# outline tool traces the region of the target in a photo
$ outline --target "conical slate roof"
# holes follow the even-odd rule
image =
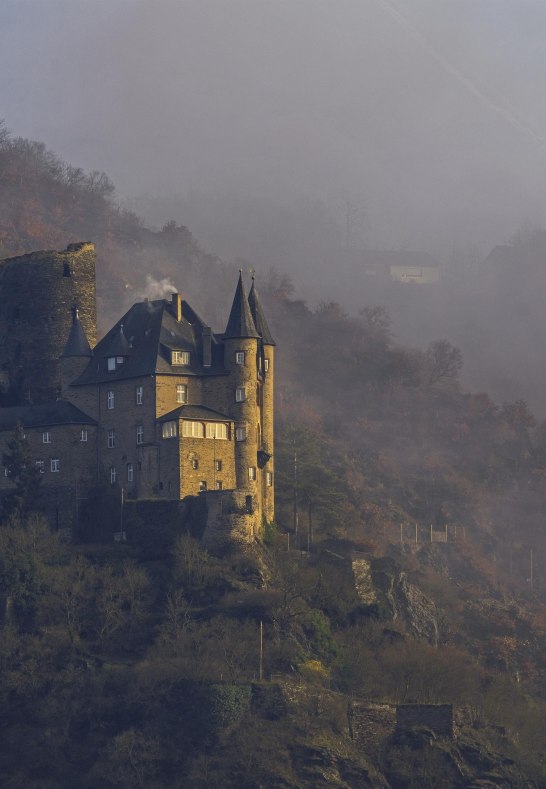
[[[243,282],[242,272],[240,272],[239,279],[236,290],[224,337],[224,339],[247,338],[259,338],[250,309]]]
[[[130,353],[130,346],[126,337],[125,337],[123,324],[120,324],[120,329],[118,334],[113,339],[107,350],[107,355],[112,356],[128,356]]]
[[[73,357],[92,357],[92,352],[84,330],[79,319],[78,311],[76,308],[73,312],[73,321],[65,347],[61,355],[62,358]]]
[[[255,326],[262,339],[264,345],[268,345],[275,346],[276,344],[272,336],[266,321],[261,303],[255,284],[254,277],[253,282],[249,295],[248,300]]]

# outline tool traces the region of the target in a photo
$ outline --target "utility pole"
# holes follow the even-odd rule
[[[262,681],[263,679],[263,620],[260,620],[260,650],[259,673],[259,680]]]
[[[297,466],[297,451],[294,447],[294,509],[293,524],[296,541],[298,543],[299,522],[298,505],[298,489]]]

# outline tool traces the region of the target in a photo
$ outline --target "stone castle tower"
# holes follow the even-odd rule
[[[38,252],[0,262],[0,382],[4,391],[0,416],[0,444],[17,423],[24,426],[43,477],[43,489],[54,491],[57,512],[61,512],[86,489],[102,480],[118,487],[123,500],[144,500],[197,501],[203,540],[212,549],[261,538],[264,522],[274,521],[274,341],[269,331],[254,280],[247,296],[241,271],[225,331],[215,334],[178,292],[170,298],[135,303],[96,344],[95,261],[93,244],[76,244],[61,252]],[[0,478],[0,486],[9,489],[9,478]]]
[[[37,252],[0,261],[0,386],[11,404],[40,403],[55,400],[60,386],[60,358],[72,323],[71,310],[78,308],[83,327],[90,342],[94,346],[96,339],[95,249],[92,243],[70,244],[63,252]]]

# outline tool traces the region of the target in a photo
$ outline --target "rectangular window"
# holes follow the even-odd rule
[[[136,444],[138,445],[143,444],[143,441],[144,429],[142,425],[140,425],[136,427]]]
[[[115,466],[111,466],[110,469],[110,482],[112,485],[115,484],[117,477],[117,471]]]
[[[116,358],[116,364],[119,365],[123,364],[125,359],[123,356],[119,356],[117,357]]]
[[[45,472],[45,465],[44,460],[36,460],[35,462],[35,466],[38,471],[42,474]]]
[[[272,486],[273,482],[273,476],[272,472],[266,472],[266,485],[268,486]]]
[[[236,351],[235,354],[235,363],[238,365],[244,365],[245,363],[245,352],[243,351]]]
[[[190,361],[190,353],[186,351],[173,350],[171,353],[171,361],[172,365],[189,365]]]
[[[222,460],[215,460],[215,470],[217,471],[221,471],[222,469]]]
[[[143,387],[141,386],[136,386],[135,388],[135,392],[136,404],[138,405],[142,405],[143,403]]]
[[[108,357],[107,362],[107,367],[108,371],[115,371],[116,369],[116,358],[114,357]]]
[[[176,384],[176,402],[182,404],[187,403],[187,394],[188,388],[186,384]]]
[[[88,433],[87,429],[82,429],[80,433],[80,442],[87,442],[88,440]]]
[[[235,433],[236,431],[236,440],[239,441],[244,441],[246,438],[246,428],[244,427],[237,427]]]
[[[256,467],[250,467],[249,466],[248,471],[249,480],[256,480]]]
[[[191,466],[193,470],[197,470],[199,467],[199,463],[198,459],[192,459],[191,462]]]
[[[202,480],[199,484],[199,491],[202,492],[203,492],[207,490],[207,484],[206,480]]]
[[[228,428],[226,424],[222,423],[206,423],[206,438],[214,438],[224,440],[228,439]]]
[[[162,424],[162,438],[165,439],[175,437],[177,436],[177,421],[169,421]]]
[[[246,392],[245,387],[236,387],[235,392],[235,401],[238,402],[242,402],[246,400]]]
[[[51,443],[51,433],[48,431],[44,431],[42,435],[42,443],[47,444]]]
[[[133,463],[127,463],[127,482],[133,482],[134,480],[134,468]]]
[[[107,444],[108,448],[114,448],[115,446],[115,431],[113,430],[109,430],[107,434]]]
[[[110,389],[107,393],[107,409],[111,411],[114,407],[114,392]]]
[[[51,472],[56,473],[60,471],[60,459],[56,458],[52,458],[50,461],[50,468]]]
[[[204,438],[204,427],[203,423],[199,422],[189,421],[183,421],[183,436],[187,437]]]
[[[223,486],[223,484],[221,480],[217,480],[215,484],[216,491],[217,490],[222,490]]]
[[[269,368],[269,360],[270,359],[266,358],[264,360],[264,371],[267,372],[268,372]]]

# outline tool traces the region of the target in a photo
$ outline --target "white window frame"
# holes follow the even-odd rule
[[[177,423],[174,419],[170,421],[162,422],[162,439],[168,439],[177,437],[178,432],[177,427]]]
[[[204,424],[203,422],[188,420],[184,420],[182,424],[182,436],[188,438],[204,438],[205,434]]]
[[[52,473],[56,473],[60,472],[60,459],[58,458],[51,458],[50,461],[50,470]]]
[[[268,472],[270,471],[266,472],[266,485],[267,487],[271,487],[273,484],[273,476],[272,472]]]
[[[266,358],[264,358],[264,371],[267,372],[268,372],[269,368],[269,360],[266,356]]]
[[[217,459],[214,461],[215,465],[215,471],[218,472],[222,471],[222,460],[218,459]]]
[[[52,443],[51,438],[51,433],[48,431],[44,431],[42,434],[42,443],[44,444],[48,444]]]
[[[207,481],[205,480],[201,480],[199,483],[199,492],[206,492],[207,490]]]
[[[223,484],[222,480],[216,480],[215,485],[215,489],[218,490],[222,490],[223,488]]]
[[[114,409],[115,401],[115,395],[113,390],[108,390],[107,393],[107,409],[110,410]]]
[[[136,405],[142,405],[143,403],[143,386],[139,385],[135,387],[135,399]]]
[[[80,434],[80,442],[87,442],[88,440],[88,430],[86,429],[81,429]]]
[[[198,470],[199,468],[199,460],[195,458],[194,457],[191,461],[191,466],[193,470]]]
[[[109,372],[115,371],[116,369],[116,357],[108,357],[107,362],[107,368]]]
[[[176,384],[176,403],[184,404],[188,402],[188,388],[187,384]]]
[[[229,432],[228,427],[225,423],[215,422],[207,422],[205,426],[206,430],[205,432],[206,438],[211,439],[224,440],[228,440],[229,436]]]
[[[40,474],[44,474],[45,472],[45,464],[44,460],[37,459],[36,461],[35,459],[35,467],[38,468]]]
[[[235,351],[235,364],[238,365],[244,365],[245,363],[245,352],[243,351]]]
[[[254,481],[256,481],[257,474],[256,472],[256,468],[257,467],[252,466],[248,467],[248,474],[249,480]]]
[[[107,448],[112,450],[115,446],[115,430],[112,429],[107,432]]]
[[[138,425],[136,428],[136,444],[141,446],[144,442],[144,429],[143,425]]]
[[[189,351],[175,350],[171,350],[171,364],[174,366],[188,366],[190,363],[190,359],[191,359]]]
[[[127,473],[127,482],[133,482],[134,480],[134,465],[132,462],[128,462],[126,467]]]
[[[116,466],[111,466],[110,469],[110,484],[113,485],[116,483],[117,479],[117,470]]]
[[[242,386],[243,387],[236,387],[235,390],[235,402],[245,402],[246,400],[246,387]]]
[[[247,436],[246,435],[246,427],[242,426],[238,426],[235,431],[235,435],[236,441],[245,441]]]

